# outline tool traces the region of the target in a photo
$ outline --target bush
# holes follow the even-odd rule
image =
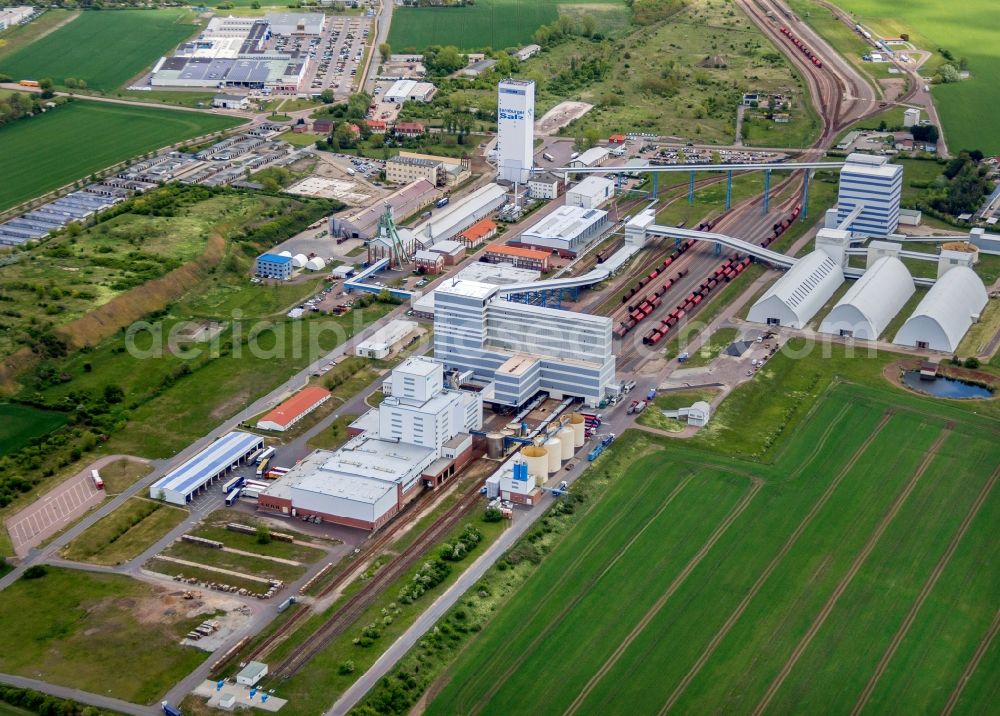
[[[28,567],[23,574],[23,579],[30,580],[39,579],[47,575],[47,568],[43,565],[33,565]]]
[[[977,357],[971,356],[964,360],[964,367],[971,369],[978,369],[981,365],[980,361]]]
[[[341,663],[338,668],[338,674],[345,675],[350,674],[354,672],[356,667],[352,660],[348,660]]]
[[[499,508],[493,507],[488,507],[485,511],[483,517],[483,521],[488,523],[499,522],[502,518],[502,512]]]
[[[256,541],[258,544],[265,545],[270,543],[272,538],[270,530],[265,524],[259,524],[256,528]]]

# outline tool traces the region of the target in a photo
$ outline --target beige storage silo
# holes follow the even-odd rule
[[[524,458],[528,466],[528,471],[529,475],[534,476],[539,484],[546,480],[548,473],[548,461],[547,452],[544,447],[536,445],[525,446],[519,453]]]
[[[548,472],[550,475],[558,472],[561,466],[561,458],[562,450],[561,441],[557,438],[553,437],[546,440],[544,445],[548,455]]]
[[[491,432],[486,435],[487,454],[490,459],[498,459],[502,457],[504,453],[504,437],[502,433],[496,432]]]
[[[558,430],[557,435],[561,443],[561,457],[564,461],[572,458],[575,451],[574,444],[574,430],[567,425]]]
[[[580,448],[586,443],[585,428],[586,428],[585,419],[580,413],[575,413],[570,416],[570,426],[573,431],[574,437],[574,448]]]

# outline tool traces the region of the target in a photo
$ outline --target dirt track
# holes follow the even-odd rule
[[[949,716],[953,711],[966,684],[976,669],[991,644],[993,639],[1000,630],[1000,609],[998,609],[990,626],[980,643],[958,682],[942,712],[941,716]]]

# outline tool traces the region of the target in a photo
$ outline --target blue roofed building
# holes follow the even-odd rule
[[[263,448],[264,440],[259,436],[240,431],[233,431],[223,436],[198,453],[169,472],[149,488],[149,496],[154,499],[161,499],[169,503],[182,506],[191,501],[196,494],[205,489],[215,480],[223,477],[254,453]]]
[[[291,278],[293,265],[291,256],[285,256],[276,254],[264,253],[256,259],[255,272],[259,277],[280,280],[287,280]]]

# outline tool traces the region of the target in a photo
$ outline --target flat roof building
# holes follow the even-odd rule
[[[425,102],[430,102],[436,92],[436,87],[432,84],[428,82],[423,82],[402,79],[395,82],[383,95],[386,102],[401,103],[408,101]]]
[[[358,344],[355,350],[357,356],[380,360],[389,356],[395,347],[399,345],[417,330],[417,323],[414,321],[395,319],[368,338]]]
[[[571,206],[588,209],[595,208],[613,198],[615,194],[615,185],[613,181],[605,177],[590,175],[578,184],[566,190],[566,205]]]
[[[240,431],[233,431],[221,437],[196,455],[173,469],[149,487],[149,496],[154,499],[162,499],[168,503],[183,506],[192,500],[194,495],[207,488],[213,481],[222,477],[240,464],[250,455],[264,446],[264,440],[259,436]]]
[[[555,251],[565,257],[575,256],[604,233],[610,223],[607,212],[599,209],[587,208],[566,205],[561,207],[526,230],[517,239],[525,246]]]
[[[898,225],[903,169],[901,165],[888,163],[888,157],[851,153],[841,169],[836,219],[838,224],[844,221],[856,206],[864,207],[859,216],[843,228],[851,232],[876,237],[884,237],[894,233]]]
[[[562,179],[554,174],[545,171],[545,173],[532,175],[528,180],[528,192],[531,199],[543,199],[550,200],[558,197],[563,185]]]
[[[329,391],[317,386],[309,386],[300,391],[261,418],[256,425],[258,429],[282,432],[293,426],[303,418],[330,399],[331,395]]]
[[[322,13],[282,13],[267,13],[265,19],[274,34],[283,35],[317,35],[322,33],[325,26],[326,16]]]
[[[495,183],[489,183],[464,198],[452,202],[429,219],[413,228],[414,238],[426,248],[438,242],[452,239],[478,221],[488,216],[505,203],[507,194],[506,189]]]
[[[267,253],[261,255],[256,259],[255,266],[255,272],[259,277],[277,280],[287,280],[291,278],[293,269],[293,257]]]
[[[371,239],[376,235],[379,219],[388,203],[395,217],[405,217],[432,203],[443,195],[432,182],[425,179],[419,179],[385,197],[380,201],[376,201],[368,206],[341,216],[331,216],[330,221],[330,233],[334,236],[352,238]]]

